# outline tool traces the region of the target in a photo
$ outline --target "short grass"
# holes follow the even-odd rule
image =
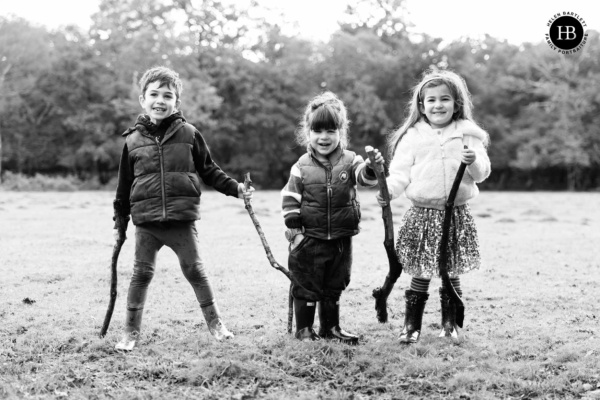
[[[471,204],[479,229],[484,267],[462,277],[466,308],[465,327],[458,342],[437,338],[440,318],[436,279],[432,283],[421,342],[405,347],[396,340],[404,315],[403,293],[411,277],[402,275],[389,299],[389,324],[377,323],[371,291],[382,284],[388,268],[382,243],[383,226],[373,192],[361,191],[363,217],[362,232],[355,239],[352,283],[342,296],[342,328],[361,335],[361,345],[352,348],[335,342],[300,343],[286,333],[288,284],[285,276],[271,267],[242,201],[211,192],[203,194],[203,219],[198,223],[204,259],[226,323],[237,337],[221,344],[211,340],[192,292],[169,248],[160,252],[155,278],[150,287],[140,346],[128,355],[113,351],[124,321],[125,299],[132,269],[133,239],[126,241],[119,262],[119,295],[111,326],[105,339],[97,337],[108,302],[112,242],[111,192],[36,193],[0,191],[0,398],[53,399],[368,399],[530,399],[599,398],[600,394],[600,314],[598,303],[600,220],[599,193],[483,193]],[[253,205],[277,260],[285,266],[288,254],[279,207],[278,191],[256,191]],[[393,203],[396,228],[407,206],[406,199]]]

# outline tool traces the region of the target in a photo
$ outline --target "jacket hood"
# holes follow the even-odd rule
[[[461,130],[464,136],[472,136],[478,139],[482,142],[486,148],[489,143],[489,137],[488,133],[472,121],[468,120],[458,120],[457,123],[457,130]]]

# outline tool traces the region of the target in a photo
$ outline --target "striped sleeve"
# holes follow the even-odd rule
[[[285,223],[288,228],[298,228],[302,227],[302,219],[300,213],[300,208],[303,190],[303,185],[301,176],[301,172],[296,163],[292,168],[289,179],[287,183],[281,192],[282,202],[282,214],[285,220]]]
[[[372,169],[368,166],[360,155],[356,155],[354,159],[353,165],[353,169],[355,174],[355,179],[357,183],[361,186],[372,187],[377,185],[377,180],[375,175]]]

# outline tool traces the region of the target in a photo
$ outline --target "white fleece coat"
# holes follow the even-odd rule
[[[453,122],[438,133],[439,129],[434,129],[426,122],[420,121],[410,128],[400,141],[397,147],[390,165],[387,182],[392,200],[404,193],[407,198],[416,206],[443,210],[453,182],[461,162],[461,154],[464,144],[476,152],[476,161],[467,167],[455,200],[455,206],[464,204],[478,194],[477,182],[481,182],[489,176],[491,171],[490,161],[485,147],[488,142],[488,134],[470,120],[460,120]]]

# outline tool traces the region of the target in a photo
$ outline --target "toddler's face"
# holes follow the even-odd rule
[[[421,110],[426,116],[432,128],[437,129],[443,128],[450,124],[456,107],[455,102],[447,85],[443,84],[438,86],[425,89],[422,102],[420,106]]]
[[[309,134],[310,145],[317,153],[319,155],[326,157],[336,149],[339,144],[340,140],[340,134],[339,129],[331,130],[322,129],[317,131],[311,130]]]
[[[154,81],[149,84],[144,94],[140,96],[139,101],[146,114],[150,117],[151,121],[157,125],[174,112],[179,103],[177,99],[175,89],[170,85],[166,85],[160,86],[160,81]]]

